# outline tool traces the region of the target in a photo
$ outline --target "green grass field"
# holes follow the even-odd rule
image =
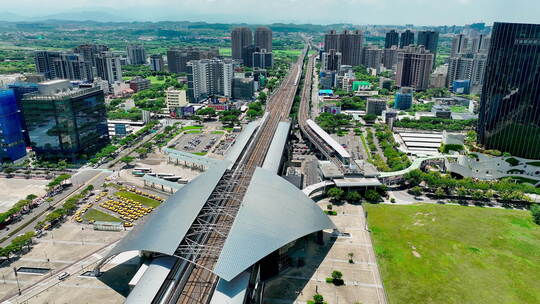
[[[231,48],[221,47],[220,49],[219,47],[219,52],[220,56],[232,56],[232,50]]]
[[[165,78],[162,80],[158,80],[158,77],[156,76],[151,76],[147,77],[151,82],[151,84],[161,84],[165,83]],[[131,80],[134,77],[127,76],[123,76],[122,79],[127,82]]]
[[[540,289],[538,285],[540,278],[540,226],[534,224],[528,211],[423,204],[411,206],[367,205],[368,219],[373,238],[379,265],[390,303],[421,303],[425,304],[464,303],[486,304],[503,303],[540,303]]]
[[[135,201],[139,202],[143,205],[150,207],[156,207],[160,205],[160,202],[157,201],[153,199],[146,197],[127,191],[120,191],[115,193],[116,196],[134,200]]]
[[[121,220],[120,219],[108,214],[98,210],[94,209],[90,209],[83,215],[83,219],[87,221],[92,221],[90,220],[98,221],[117,222],[121,222]]]

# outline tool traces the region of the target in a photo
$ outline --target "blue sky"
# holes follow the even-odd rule
[[[475,22],[485,22],[489,24],[495,21],[534,23],[540,23],[540,0],[534,0],[333,0],[189,0],[2,0],[2,11],[25,16],[38,16],[75,11],[108,11],[112,14],[126,19],[156,21],[161,20],[180,20],[216,22],[237,22],[260,23],[284,22],[328,24],[333,23],[374,24],[459,25]]]

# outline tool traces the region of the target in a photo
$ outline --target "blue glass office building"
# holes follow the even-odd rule
[[[495,149],[525,158],[540,159],[540,24],[495,23],[493,29],[486,68],[479,112],[478,133],[478,142],[488,149]]]
[[[32,149],[43,158],[54,159],[67,159],[73,161],[80,159],[84,155],[89,156],[98,151],[109,143],[109,139],[105,105],[103,91],[97,88],[76,89],[54,94],[41,94],[40,92],[25,94],[22,101],[24,116],[28,129]]]
[[[13,90],[17,104],[17,107],[20,112],[21,116],[21,125],[26,146],[30,146],[30,140],[25,120],[24,119],[24,114],[22,111],[22,99],[24,94],[36,92],[38,91],[38,83],[21,82],[17,82],[17,83],[9,85],[9,89]]]
[[[0,162],[11,162],[20,159],[26,155],[26,148],[23,136],[23,133],[21,125],[21,116],[17,106],[15,95],[12,90],[0,90]]]
[[[394,108],[398,110],[406,110],[411,108],[413,103],[413,92],[412,88],[405,88],[405,87],[400,89],[400,91],[395,94],[394,104]]]

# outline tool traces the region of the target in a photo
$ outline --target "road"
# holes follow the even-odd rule
[[[95,264],[101,260],[103,256],[114,247],[119,240],[118,240],[106,245],[71,264],[63,268],[56,271],[54,275],[48,276],[29,286],[22,289],[22,295],[15,294],[10,297],[4,298],[2,303],[6,304],[17,303],[21,303],[30,299],[36,296],[54,286],[62,283],[62,281],[58,279],[57,274],[64,272],[67,272],[70,276],[79,275],[85,271],[92,270],[94,266],[90,267],[90,266]]]

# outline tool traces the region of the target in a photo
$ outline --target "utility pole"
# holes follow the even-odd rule
[[[17,270],[16,267],[13,267],[14,272],[17,284],[18,292],[19,297],[21,294],[21,290],[18,278]]]

